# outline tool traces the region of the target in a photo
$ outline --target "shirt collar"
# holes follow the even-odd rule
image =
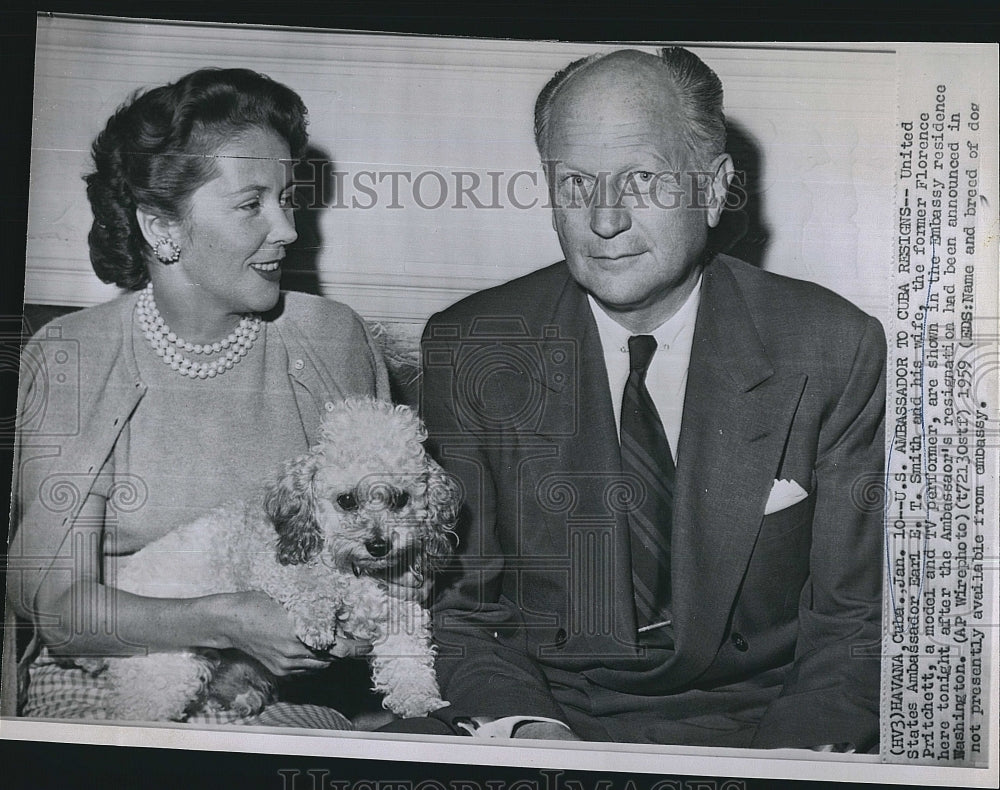
[[[690,294],[678,311],[650,333],[656,339],[658,349],[668,350],[677,345],[693,332],[699,304],[703,275],[699,275],[698,281]],[[588,293],[588,300],[598,328],[602,345],[606,353],[618,350],[628,354],[628,340],[633,333],[612,319],[597,302],[592,295]]]

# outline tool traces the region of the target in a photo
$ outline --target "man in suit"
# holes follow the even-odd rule
[[[430,319],[423,338],[423,411],[437,458],[465,486],[458,573],[440,592],[435,608],[439,674],[451,722],[477,735],[703,745],[868,750],[877,742],[882,538],[881,503],[872,504],[882,479],[885,342],[879,323],[824,288],[762,271],[709,249],[709,229],[719,222],[734,168],[726,149],[721,84],[710,68],[684,49],[668,49],[658,56],[627,50],[577,61],[551,79],[536,104],[536,137],[549,182],[554,222],[566,260],[468,298]]]

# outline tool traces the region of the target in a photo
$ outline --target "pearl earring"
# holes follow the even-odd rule
[[[155,255],[159,261],[167,265],[175,263],[180,259],[181,251],[180,247],[171,239],[165,236],[161,236],[156,239],[153,247]]]

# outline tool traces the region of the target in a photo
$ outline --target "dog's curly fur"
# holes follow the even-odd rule
[[[418,603],[391,597],[379,581],[410,567],[418,576],[430,574],[450,555],[460,497],[457,485],[424,451],[425,428],[410,408],[369,399],[338,403],[323,419],[320,441],[310,452],[286,463],[259,503],[224,507],[153,542],[124,562],[112,584],[121,590],[153,597],[189,598],[217,593],[261,590],[284,605],[295,620],[297,636],[317,651],[331,647],[338,633],[373,642],[371,661],[375,690],[384,694],[383,706],[401,717],[422,716],[443,706],[434,674],[429,615]],[[236,661],[213,650],[191,650],[77,662],[93,671],[106,671],[112,684],[108,718],[151,721],[180,719],[200,708],[231,709],[245,716],[258,712],[273,696],[274,680],[260,664],[242,653]]]

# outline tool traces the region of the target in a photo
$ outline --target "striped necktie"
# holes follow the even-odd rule
[[[621,448],[622,472],[641,488],[637,503],[628,513],[637,622],[640,629],[669,620],[670,588],[670,550],[675,469],[668,440],[645,382],[646,373],[657,346],[655,338],[647,335],[629,337],[630,373],[624,390],[621,414]]]

